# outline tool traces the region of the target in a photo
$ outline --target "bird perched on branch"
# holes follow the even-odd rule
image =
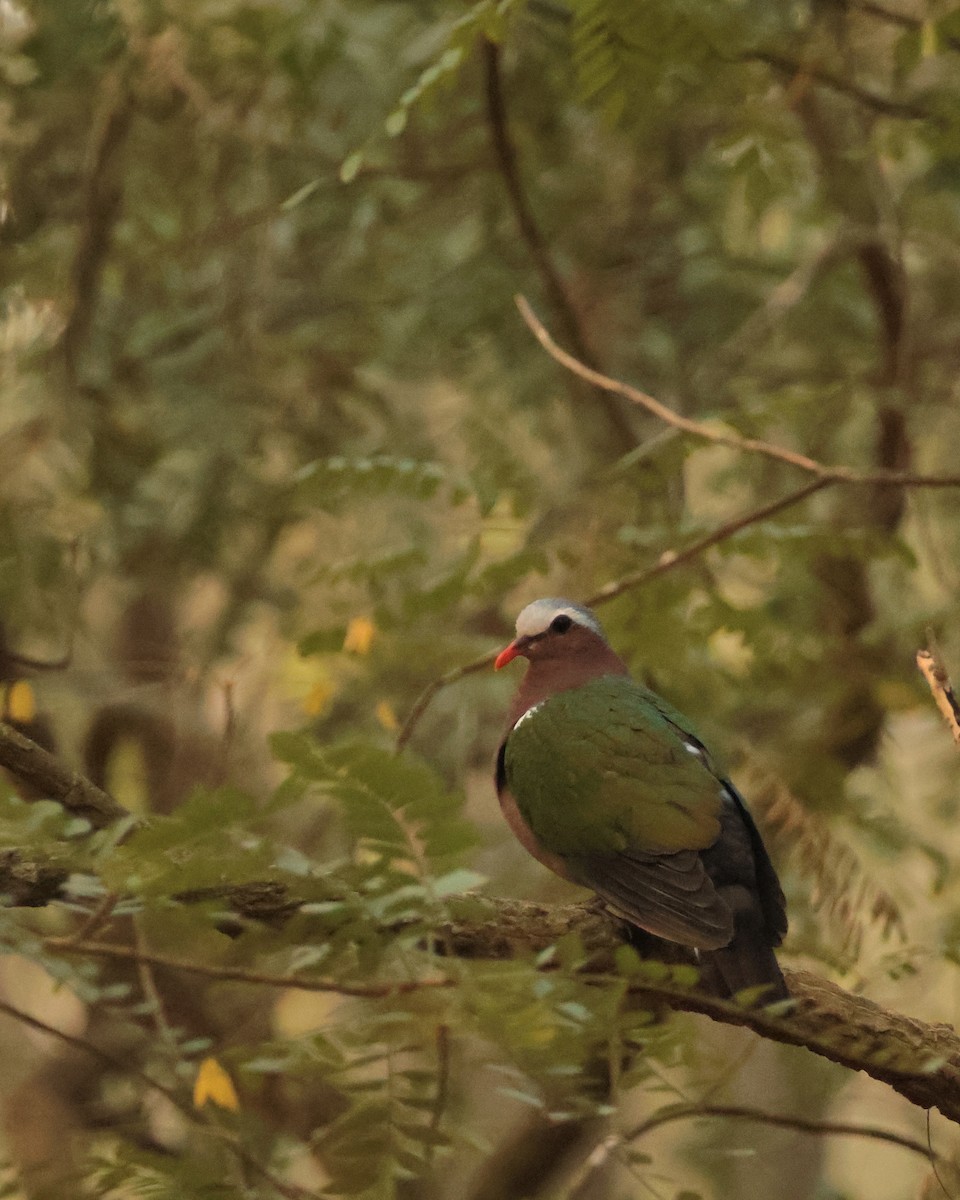
[[[716,769],[707,750],[684,717],[656,693],[630,678],[626,665],[608,643],[592,611],[564,599],[540,599],[527,606],[517,618],[515,640],[497,656],[497,670],[521,655],[529,664],[511,709],[508,731],[499,751],[496,770],[497,791],[506,819],[526,850],[561,877],[594,890],[609,911],[636,929],[691,949],[701,970],[701,985],[724,997],[766,985],[758,1001],[766,1004],[789,996],[773,950],[787,930],[784,895],[760,835],[739,793]]]

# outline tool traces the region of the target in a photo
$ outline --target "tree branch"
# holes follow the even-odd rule
[[[121,209],[123,194],[122,160],[134,114],[133,95],[125,80],[114,77],[108,79],[106,87],[110,94],[110,105],[95,136],[90,174],[87,181],[82,228],[72,266],[73,300],[61,337],[61,343],[69,379],[76,384],[81,349],[93,322],[102,276]]]
[[[930,649],[917,651],[916,659],[917,665],[926,680],[935,701],[949,728],[955,742],[960,746],[960,703],[953,689],[946,669],[936,652]]]
[[[530,254],[547,297],[555,312],[565,337],[581,360],[599,370],[599,364],[589,345],[581,320],[562,278],[551,257],[547,243],[534,217],[523,189],[518,168],[516,150],[509,133],[500,66],[500,48],[491,40],[483,40],[483,53],[487,115],[497,163],[521,237]],[[608,391],[594,387],[593,392],[602,409],[619,454],[636,446],[636,438],[626,415]]]
[[[131,815],[125,808],[85,776],[67,767],[51,754],[24,736],[4,721],[0,721],[0,766],[35,789],[41,796],[58,801],[75,816],[83,817],[97,830]]]
[[[830,89],[853,99],[863,106],[881,115],[910,120],[933,120],[939,125],[943,122],[927,109],[919,105],[894,99],[872,91],[856,83],[852,80],[819,67],[813,66],[772,51],[758,50],[743,56],[743,61],[760,62],[793,79],[805,76]]]
[[[787,1012],[749,1008],[675,984],[634,977],[628,991],[638,1001],[648,1001],[653,1007],[700,1014],[724,1024],[747,1027],[768,1040],[799,1046],[840,1065],[883,1082],[921,1108],[936,1108],[947,1118],[960,1124],[960,1038],[950,1025],[927,1023],[887,1009],[864,997],[852,994],[811,972],[785,969],[784,973],[794,1006]],[[591,961],[584,973],[600,987],[616,978],[612,954],[622,945],[621,926],[594,903],[552,906],[471,895],[469,917],[452,919],[437,929],[437,942],[448,956],[470,959],[505,959],[538,954],[570,934],[579,936]],[[272,974],[155,954],[141,954],[134,948],[110,943],[48,939],[47,948],[56,953],[140,962],[206,977],[268,987],[293,988],[373,999],[456,986],[455,974],[353,985],[302,974]],[[242,902],[244,886],[235,889]],[[292,908],[300,902],[288,895]],[[230,900],[226,886],[222,899]]]
[[[810,972],[783,969],[794,1007],[784,1016],[762,1009],[750,1009],[692,990],[637,979],[630,986],[632,996],[649,999],[654,1006],[705,1015],[721,1023],[747,1027],[769,1040],[801,1047],[838,1064],[880,1080],[921,1108],[937,1108],[945,1117],[960,1124],[960,1039],[951,1025],[926,1023],[884,1008],[863,996],[855,995]],[[580,936],[588,953],[603,958],[622,944],[618,924],[592,904],[548,907],[526,903],[485,899],[481,902],[490,907],[490,919],[453,922],[441,929],[441,937],[451,952],[465,957],[500,958],[540,952],[572,932]]]
[[[30,785],[43,797],[55,800],[71,813],[89,821],[92,826],[99,829],[131,816],[127,810],[85,776],[66,767],[57,758],[4,722],[0,722],[0,766]]]
[[[749,511],[727,522],[680,550],[668,549],[661,552],[652,565],[607,583],[586,600],[587,606],[599,606],[631,590],[694,561],[709,549],[727,540],[744,529],[776,515],[837,481],[829,479],[818,479],[777,500]],[[419,695],[400,729],[396,741],[396,752],[401,752],[409,741],[417,725],[436,695],[445,688],[490,667],[496,656],[495,650],[447,672],[431,682]]]
[[[614,1134],[603,1139],[590,1154],[568,1187],[565,1200],[577,1200],[586,1193],[587,1185],[613,1154],[658,1128],[678,1121],[711,1118],[742,1120],[819,1136],[852,1136],[881,1141],[904,1148],[935,1163],[939,1158],[928,1146],[905,1135],[873,1126],[817,1120],[771,1113],[761,1109],[739,1106],[684,1103],[670,1106],[660,1110],[625,1134]]]
[[[408,980],[393,980],[372,984],[350,984],[297,973],[278,974],[224,966],[140,950],[123,944],[91,941],[77,941],[65,938],[48,938],[44,944],[48,951],[63,955],[101,958],[178,971],[222,982],[233,982],[318,993],[329,993],[351,997],[379,999],[408,994],[422,990],[453,987],[457,980],[447,976]]]
[[[521,315],[533,334],[551,357],[570,371],[594,385],[623,396],[651,413],[670,426],[708,442],[763,456],[797,468],[826,481],[856,485],[900,487],[960,487],[960,476],[924,476],[892,471],[862,472],[844,465],[834,466],[824,464],[805,455],[771,443],[726,432],[678,413],[653,397],[627,384],[598,372],[558,346],[523,296],[516,296],[515,301]]]
[[[62,896],[64,887],[70,872],[60,865],[32,860],[25,860],[19,851],[13,848],[0,851],[0,896],[5,904],[14,907],[43,907]]]
[[[853,1070],[859,1070],[885,1082],[920,1107],[933,1107],[960,1124],[960,1040],[951,1026],[932,1025],[886,1010],[863,997],[852,995],[809,972],[785,971],[794,1006],[787,1016],[740,1006],[685,988],[638,978],[631,981],[630,994],[662,1007],[703,1014],[723,1023],[746,1026],[767,1039],[800,1046]],[[618,924],[593,904],[552,907],[470,896],[471,918],[451,921],[439,929],[439,943],[449,955],[468,958],[504,958],[543,951],[569,932],[578,935],[593,958],[592,970],[598,986],[611,977],[611,953],[622,943]],[[271,987],[293,987],[372,998],[456,985],[453,975],[355,985],[298,974],[273,974],[150,954],[117,944],[61,938],[46,943],[52,952],[143,962],[213,978]],[[31,783],[49,783],[45,790],[102,825],[126,813],[115,801],[8,727],[0,723],[0,762],[19,761]],[[181,903],[217,898],[240,914],[280,925],[303,904],[278,881],[182,892]],[[18,853],[9,850],[0,857],[0,891],[15,899],[19,893],[10,880],[26,879],[25,894],[31,903],[40,903],[44,890],[57,895],[63,889],[59,877],[24,861]],[[32,875],[46,880],[43,885],[30,883]]]

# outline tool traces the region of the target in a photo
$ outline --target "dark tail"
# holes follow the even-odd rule
[[[716,995],[731,998],[744,990],[766,985],[766,989],[753,1003],[761,1006],[789,998],[789,992],[775,955],[765,921],[754,897],[743,887],[727,887],[721,892],[734,913],[735,934],[726,947],[699,953],[702,987]]]

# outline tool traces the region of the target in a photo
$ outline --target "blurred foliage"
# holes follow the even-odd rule
[[[148,824],[95,834],[47,801],[7,796],[0,807],[0,844],[41,853],[71,872],[74,903],[39,913],[2,910],[0,994],[100,1050],[6,1037],[4,1195],[554,1197],[609,1123],[621,1132],[658,1104],[724,1093],[816,1114],[847,1080],[784,1050],[762,1065],[695,1025],[635,1010],[621,981],[599,989],[579,978],[580,947],[560,944],[550,962],[473,963],[448,958],[433,931],[483,883],[507,895],[562,894],[507,838],[487,779],[512,681],[478,673],[436,694],[399,758],[395,730],[430,681],[502,643],[521,604],[544,593],[583,598],[803,484],[793,468],[679,435],[561,374],[518,320],[512,296],[524,292],[563,342],[575,336],[599,366],[704,423],[865,471],[952,472],[960,439],[956,348],[960,341],[960,8],[949,3],[568,0],[0,0],[1,404],[0,411],[0,669],[11,718],[107,786]],[[954,488],[831,487],[605,604],[603,622],[636,671],[698,722],[766,817],[790,900],[791,953],[899,1009],[954,1021],[960,944],[959,765],[912,661],[930,626],[960,675],[960,497]],[[782,1196],[916,1194],[917,1173],[737,1131],[725,1142],[677,1125],[658,1151],[615,1154],[582,1195]],[[300,973],[348,992],[317,995],[54,953],[44,938],[78,928],[99,904],[107,925],[94,933],[213,969]],[[232,926],[219,887],[267,880],[287,886],[306,906],[287,923]],[[211,1059],[237,1088],[239,1111],[190,1104],[199,1069]],[[399,987],[444,976],[456,986]]]

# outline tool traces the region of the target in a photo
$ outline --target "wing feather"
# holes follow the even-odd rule
[[[572,876],[596,892],[615,914],[652,934],[699,949],[714,949],[729,944],[734,932],[733,917],[729,907],[718,893],[695,850],[668,855],[624,854],[579,858],[570,862]]]

